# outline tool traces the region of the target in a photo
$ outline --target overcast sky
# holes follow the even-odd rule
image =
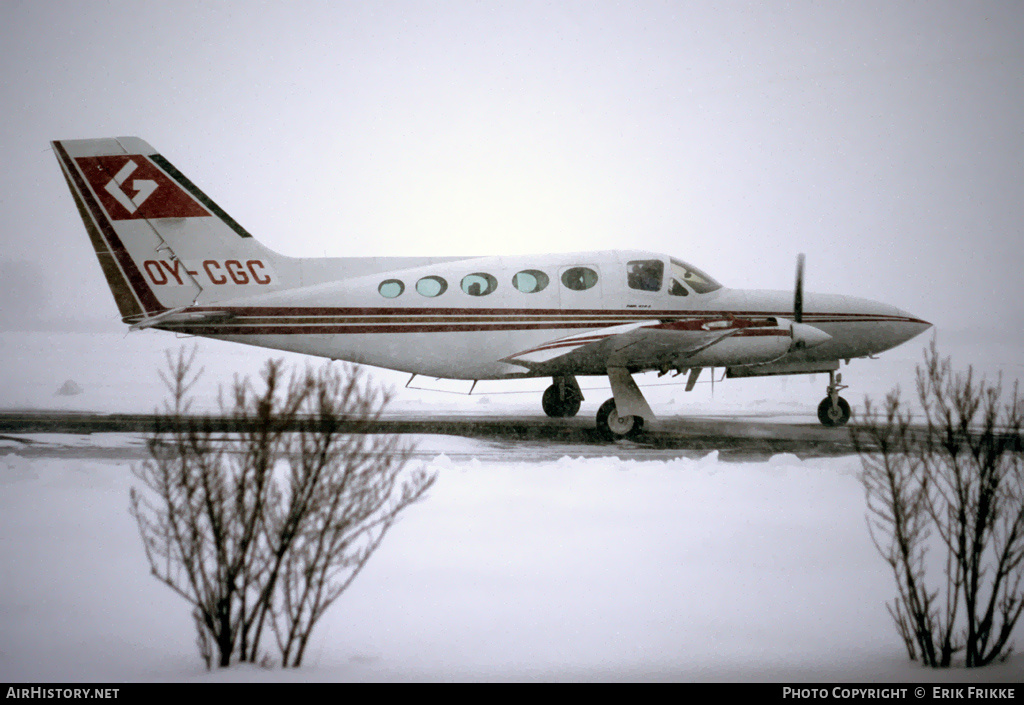
[[[168,2],[0,2],[0,204],[0,327],[24,326],[26,321],[117,321],[117,312],[47,142],[52,139],[132,135],[144,137],[265,244],[289,256],[501,254],[639,247],[674,254],[734,287],[792,288],[796,253],[808,253],[807,290],[860,295],[895,304],[948,330],[970,329],[1019,336],[1024,324],[1024,5],[1019,2],[623,2]]]

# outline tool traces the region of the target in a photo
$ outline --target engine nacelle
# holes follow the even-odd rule
[[[704,322],[700,327],[710,332],[721,332],[725,337],[680,361],[680,366],[691,367],[733,366],[770,363],[794,351],[808,349],[824,343],[831,339],[830,335],[813,326],[784,319],[771,317],[763,319],[748,319],[726,318]]]

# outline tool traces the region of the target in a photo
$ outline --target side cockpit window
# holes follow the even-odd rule
[[[719,289],[723,286],[708,275],[692,266],[673,258],[671,262],[671,283],[669,289],[670,295],[685,295],[689,293],[688,288],[699,294],[705,294]]]
[[[629,261],[627,265],[627,284],[632,289],[647,291],[661,291],[664,272],[664,262],[657,259],[652,260],[639,260]]]

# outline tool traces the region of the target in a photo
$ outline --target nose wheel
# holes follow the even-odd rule
[[[817,413],[820,422],[827,427],[838,427],[846,424],[851,417],[851,407],[845,399],[839,396],[838,392],[849,387],[842,384],[842,375],[834,372],[829,373],[830,381],[826,391],[827,395],[818,406]]]

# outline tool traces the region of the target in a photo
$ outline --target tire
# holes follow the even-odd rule
[[[565,399],[560,398],[557,385],[553,384],[544,391],[542,398],[542,408],[549,417],[556,418],[571,417],[577,414],[581,405],[581,401],[571,390]]]
[[[642,417],[637,416],[619,417],[617,413],[614,398],[605,401],[599,409],[596,417],[598,433],[607,440],[615,440],[623,438],[634,438],[642,432],[644,421]]]
[[[825,397],[819,405],[817,412],[819,420],[825,427],[836,427],[845,425],[851,417],[851,408],[847,401],[839,396],[837,400],[837,404],[834,408],[830,397]]]

